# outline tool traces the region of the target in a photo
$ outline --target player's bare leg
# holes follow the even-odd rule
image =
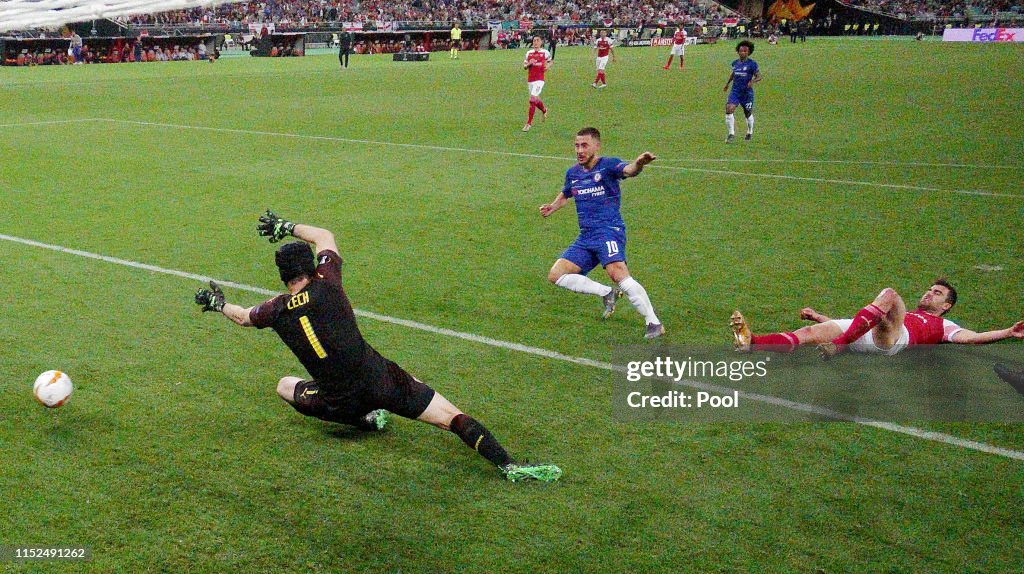
[[[885,289],[874,304],[883,310],[886,314],[879,323],[872,330],[873,339],[877,347],[887,350],[897,343],[902,332],[904,319],[907,312],[906,304],[898,293],[893,289]]]
[[[529,479],[545,481],[553,481],[558,479],[562,472],[557,466],[548,464],[518,464],[513,459],[486,427],[471,417],[465,414],[439,393],[436,392],[424,412],[416,419],[423,422],[454,433],[468,446],[497,466],[510,481]]]
[[[602,317],[606,319],[614,313],[617,299],[623,295],[621,290],[597,282],[581,274],[582,269],[574,263],[560,257],[550,269],[547,278],[552,284],[578,293],[601,296],[604,309]]]
[[[645,288],[631,276],[625,262],[611,262],[605,268],[607,274],[618,286],[645,320],[645,338],[652,339],[664,335],[665,331],[664,327],[656,315]]]
[[[291,405],[295,405],[294,396],[295,386],[303,380],[301,378],[293,376],[285,376],[279,380],[277,387],[277,392],[280,397]]]
[[[847,330],[829,341],[820,344],[819,348],[822,358],[828,359],[842,352],[849,345],[871,331],[875,345],[881,349],[889,349],[898,341],[906,312],[905,303],[894,289],[888,288],[882,290],[872,303],[862,309],[856,314]]]
[[[726,143],[732,143],[735,137],[735,119],[734,112],[736,108],[736,104],[726,104],[725,113],[725,119],[728,132]]]

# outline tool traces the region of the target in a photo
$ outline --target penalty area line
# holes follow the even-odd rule
[[[740,391],[741,395],[748,399],[789,409],[843,421],[852,422],[921,439],[1018,460],[1024,460],[1024,452],[999,447],[950,435],[897,424],[849,415],[825,408],[767,395]],[[369,319],[494,347],[613,372],[625,372],[627,367],[602,361],[568,355],[550,350],[459,331],[355,308],[356,315]],[[281,292],[229,281],[224,281],[202,275],[148,264],[8,235],[0,234],[0,240],[167,275],[203,282],[214,280],[223,286],[267,296],[277,295]],[[730,388],[694,381],[678,381],[679,385],[721,393],[734,391]]]

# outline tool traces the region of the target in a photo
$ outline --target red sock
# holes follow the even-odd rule
[[[598,71],[594,81],[594,83],[596,83],[601,80],[601,75],[602,75],[600,71]]]
[[[535,98],[530,98],[530,104],[528,116],[528,124],[532,124],[537,104]]]
[[[540,98],[536,99],[536,105],[539,110],[543,113],[547,113],[547,109],[541,100],[539,99]]]
[[[777,333],[765,335],[753,335],[751,341],[752,345],[760,350],[772,351],[783,353],[791,353],[796,350],[799,343],[797,336],[791,332]]]
[[[862,309],[855,315],[849,328],[840,336],[831,341],[838,345],[847,345],[859,339],[867,333],[875,326],[879,323],[884,314],[877,306],[870,304]]]
[[[607,84],[604,71],[600,71],[598,75],[600,80],[603,84]]]
[[[670,56],[666,65],[666,68],[670,66],[673,59],[673,55],[670,55]]]

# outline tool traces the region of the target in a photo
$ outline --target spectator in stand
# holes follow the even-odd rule
[[[82,52],[83,42],[81,37],[76,32],[72,31],[70,39],[71,56],[73,57],[74,61],[73,63],[77,64],[82,63]]]

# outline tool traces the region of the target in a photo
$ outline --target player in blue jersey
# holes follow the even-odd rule
[[[548,274],[549,281],[558,286],[576,292],[602,297],[604,306],[603,318],[607,318],[614,312],[617,298],[625,294],[646,321],[645,338],[652,339],[663,335],[665,330],[655,313],[647,293],[642,285],[630,276],[626,263],[625,251],[626,239],[625,226],[620,213],[620,180],[638,175],[645,166],[657,158],[649,152],[644,152],[631,163],[615,158],[600,157],[600,131],[588,126],[577,133],[575,139],[577,165],[567,170],[563,189],[553,201],[540,207],[541,216],[547,217],[568,203],[569,198],[575,199],[580,229],[579,236],[554,264]],[[599,263],[618,287],[610,287],[585,277]]]
[[[729,91],[726,106],[726,123],[728,130],[726,143],[732,143],[735,137],[735,121],[734,112],[737,106],[741,106],[746,119],[747,129],[745,140],[752,140],[754,121],[753,111],[754,103],[754,94],[752,85],[761,80],[758,64],[749,57],[754,51],[754,44],[746,39],[738,43],[736,51],[740,58],[732,62],[730,75],[722,91]],[[730,92],[730,82],[733,86]]]

